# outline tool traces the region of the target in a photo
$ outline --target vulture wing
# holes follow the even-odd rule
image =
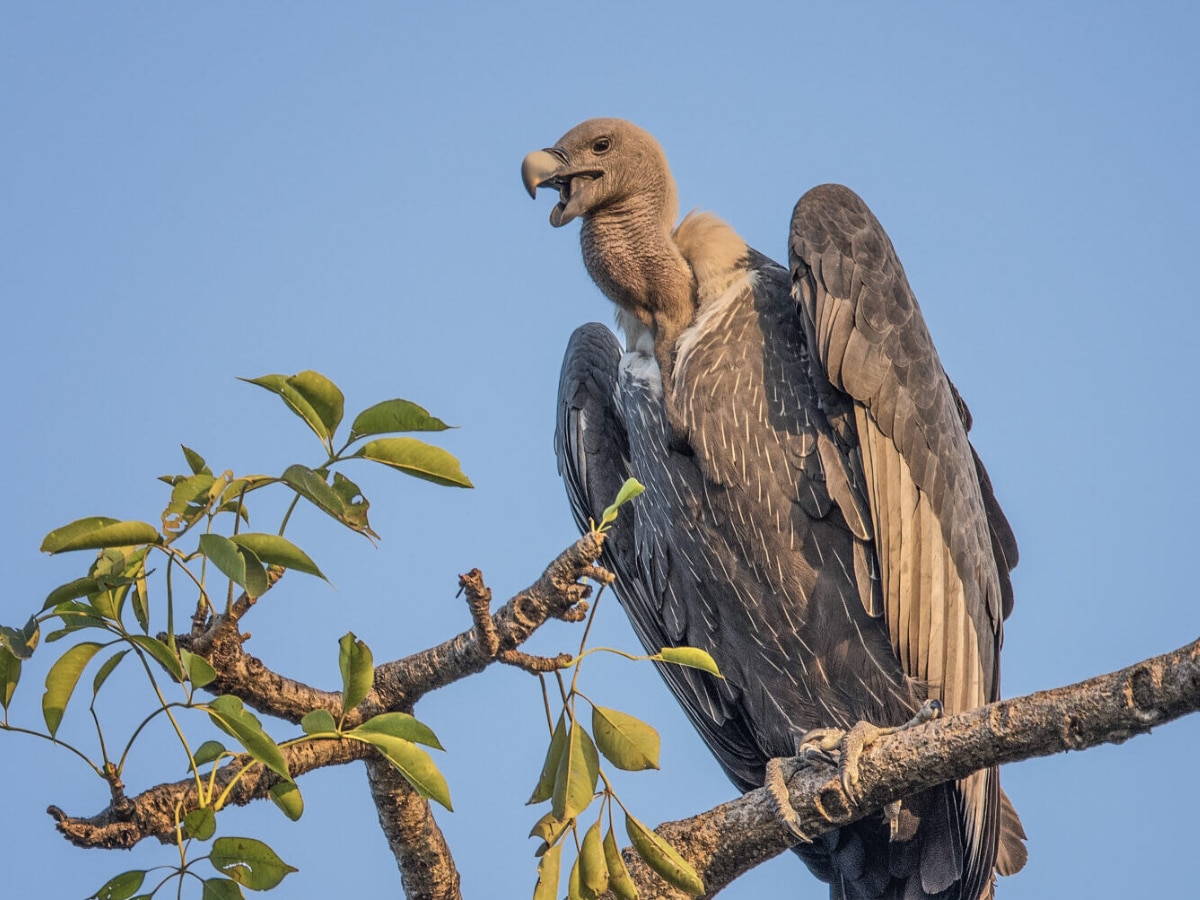
[[[614,335],[604,326],[594,323],[577,328],[570,340],[561,370],[555,448],[574,518],[581,531],[586,531],[615,497],[625,480],[631,476],[631,435],[626,426],[626,415],[640,417],[661,407],[661,384],[655,366],[642,373],[621,370],[622,351]],[[640,640],[648,650],[680,644],[678,601],[695,591],[686,581],[693,578],[657,529],[651,526],[627,527],[628,520],[643,514],[636,502],[622,511],[622,521],[608,533],[602,563],[615,575],[617,593]],[[727,684],[697,670],[673,665],[659,665],[659,671],[681,703],[687,715],[734,782],[744,791],[761,786],[763,757]],[[633,442],[658,441],[656,448],[636,447],[637,451],[662,459],[668,456],[662,424],[649,428],[638,418],[632,422]],[[671,490],[688,490],[682,477]]]
[[[944,372],[897,255],[878,221],[858,196],[843,186],[823,185],[808,192],[795,207],[789,247],[793,286],[811,351],[843,402],[843,433],[858,441],[849,454],[851,465],[860,464],[869,506],[880,571],[880,590],[868,599],[868,612],[885,620],[892,647],[907,674],[927,686],[928,697],[940,699],[950,713],[984,705],[999,696],[999,656],[1003,620],[1013,603],[1008,573],[1016,561],[1015,539],[991,491],[991,485],[966,436],[970,417]],[[997,773],[989,769],[960,782],[957,794],[967,842],[963,896],[977,897],[990,883],[992,862],[1002,826],[1006,853],[1016,854],[1019,825],[1007,805],[1002,818]]]

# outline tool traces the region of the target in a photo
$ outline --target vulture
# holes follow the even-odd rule
[[[647,488],[614,525],[604,550],[619,600],[648,652],[679,644],[703,648],[717,660],[723,681],[696,669],[665,665],[660,672],[728,776],[742,792],[763,785],[772,759],[795,756],[806,735],[868,723],[899,727],[936,701],[950,714],[998,700],[1003,623],[1014,602],[1009,574],[1018,559],[1015,539],[968,435],[971,415],[944,371],[894,248],[877,219],[857,195],[839,184],[814,187],[797,202],[791,222],[788,269],[749,247],[728,224],[708,212],[692,212],[676,224],[678,194],[663,149],[647,132],[622,119],[586,120],[522,162],[523,182],[532,196],[540,186],[559,194],[549,220],[556,228],[580,218],[583,262],[594,282],[614,304],[625,346],[602,324],[583,325],[569,339],[558,392],[556,453],[576,522],[586,530],[632,476]],[[996,874],[1012,874],[1025,863],[1024,832],[993,768],[904,799],[897,810],[836,829],[794,848],[835,898],[992,898]]]

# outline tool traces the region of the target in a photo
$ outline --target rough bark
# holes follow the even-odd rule
[[[801,768],[789,782],[790,797],[805,832],[811,835],[879,811],[884,805],[927,787],[989,766],[1124,740],[1200,708],[1200,644],[1199,640],[1176,651],[1085,682],[1008,700],[882,738],[863,753],[855,797],[848,796],[837,773],[827,768]],[[535,671],[560,667],[569,657],[537,658],[517,650],[549,618],[579,619],[590,590],[584,579],[606,584],[610,576],[596,566],[604,537],[589,534],[563,552],[534,584],[491,614],[490,594],[477,570],[460,577],[475,626],[441,645],[377,667],[375,689],[347,718],[346,728],[383,711],[409,711],[426,694],[501,661]],[[382,827],[397,860],[407,897],[453,900],[461,896],[454,860],[426,801],[367,745],[347,740],[321,740],[283,748],[293,775],[361,759],[367,761],[368,777]],[[759,790],[691,818],[663,824],[658,829],[701,874],[711,897],[755,865],[788,849],[792,842],[765,791]],[[340,714],[341,693],[323,691],[274,673],[244,650],[238,621],[251,607],[242,604],[230,618],[201,622],[178,642],[209,659],[219,674],[211,690],[235,695],[260,712],[295,723],[313,708]],[[173,841],[176,818],[196,806],[193,780],[157,786],[129,799],[120,794],[99,814],[79,819],[51,806],[59,831],[82,847],[126,848],[148,837]],[[628,849],[625,853],[642,898],[682,898]],[[238,805],[265,797],[278,777],[253,764],[228,799]],[[225,786],[244,763],[223,766],[216,779]]]
[[[46,810],[56,821],[58,830],[75,845],[85,848],[126,849],[151,836],[165,843],[173,843],[177,808],[181,817],[198,806],[194,779],[185,779],[177,782],[158,785],[136,796],[112,803],[98,814],[88,817],[71,817],[54,805]],[[340,765],[366,758],[375,752],[368,745],[353,741],[322,740],[281,748],[294,778],[316,769],[334,765]],[[270,788],[283,779],[259,765],[250,765],[231,792],[226,805],[243,805],[267,797]],[[242,762],[222,766],[215,779],[218,791],[222,791],[242,768]]]
[[[827,768],[802,768],[789,782],[790,799],[807,834],[812,835],[878,812],[888,803],[938,783],[962,777],[981,768],[1125,740],[1200,709],[1200,639],[1177,650],[1083,682],[1004,701],[881,738],[864,752],[859,769],[860,778],[855,800],[846,794],[837,772]],[[713,896],[746,871],[788,849],[795,842],[779,821],[767,792],[761,789],[686,820],[665,823],[657,829],[695,866],[705,882],[707,898]],[[682,900],[687,895],[668,886],[628,849],[625,854],[642,898]]]
[[[548,619],[581,620],[592,588],[586,581],[610,583],[611,575],[595,565],[603,547],[603,534],[589,533],[557,556],[537,581],[491,614],[491,595],[477,569],[460,577],[475,627],[437,646],[376,668],[374,688],[363,702],[346,716],[342,728],[350,729],[381,712],[411,712],[416,701],[431,691],[482,671],[496,660],[534,671],[551,671],[570,662],[567,653],[546,660],[516,650]],[[459,897],[457,867],[429,806],[370,746],[356,741],[332,739],[306,742],[282,748],[293,778],[320,767],[363,759],[383,829],[399,865],[407,896],[440,900]],[[244,596],[235,603],[231,613],[206,620],[197,614],[190,634],[176,636],[179,645],[205,657],[218,673],[205,690],[239,697],[249,708],[295,724],[316,708],[340,716],[341,692],[321,690],[275,672],[243,649],[247,637],[239,629],[240,622],[256,605]],[[48,809],[61,833],[80,847],[127,848],[149,837],[173,843],[178,819],[199,805],[193,779],[158,785],[130,799],[117,784],[111,804],[93,817],[71,817],[54,805]],[[240,806],[265,796],[281,778],[251,762],[226,803]],[[217,772],[218,790],[224,788],[247,763],[240,759]],[[274,570],[271,585],[281,574]]]
[[[367,761],[367,774],[372,796],[378,811],[380,824],[399,867],[403,889],[408,900],[458,900],[461,896],[459,874],[454,866],[452,854],[439,827],[434,819],[430,806],[391,765],[379,759]]]

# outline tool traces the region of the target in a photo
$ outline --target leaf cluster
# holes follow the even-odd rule
[[[246,837],[217,837],[217,815],[241,778],[259,766],[274,775],[270,797],[291,820],[303,815],[303,799],[288,767],[286,748],[305,741],[360,741],[377,749],[421,794],[451,808],[449,788],[430,755],[418,745],[442,749],[432,730],[404,712],[386,712],[346,729],[346,716],[371,693],[375,669],[368,645],[349,633],[338,644],[343,693],[339,717],[319,708],[303,718],[301,735],[278,743],[237,695],[204,696],[221,683],[211,660],[177,639],[176,621],[190,621],[194,632],[221,620],[235,622],[289,570],[326,579],[316,561],[283,534],[297,505],[309,504],[370,541],[377,538],[368,519],[369,503],[357,484],[336,468],[361,460],[442,485],[469,488],[471,483],[452,454],[406,433],[443,431],[451,427],[413,402],[397,398],[376,403],[356,415],[342,444],[336,439],[345,408],[341,390],[321,373],[306,371],[293,376],[271,375],[245,380],[275,394],[320,440],[321,456],[314,466],[295,462],[277,476],[215,473],[200,453],[184,445],[185,473],[160,477],[171,489],[159,523],[94,516],[78,519],[45,535],[40,550],[49,554],[96,551],[84,574],[51,591],[40,609],[21,627],[0,626],[0,730],[51,740],[84,762],[120,799],[131,748],[153,723],[164,720],[177,738],[195,787],[196,807],[175,810],[180,861],[152,884],[151,870],[125,872],[106,883],[94,896],[110,900],[149,897],[174,880],[196,879],[204,899],[242,897],[242,889],[268,890],[293,871],[265,843]],[[99,699],[115,670],[136,665],[155,702],[119,747],[103,723]],[[43,731],[11,722],[8,714],[26,662],[46,645],[63,646],[46,671],[42,704]],[[94,666],[88,711],[96,735],[92,751],[64,740],[61,726],[85,673]],[[277,532],[249,531],[251,497],[271,487],[292,495]],[[196,714],[235,742],[231,750],[218,740],[194,741],[189,735]],[[193,867],[204,860],[217,870],[216,877],[200,878]],[[212,841],[207,856],[188,854],[192,843]],[[128,709],[133,701],[123,682],[118,703]]]
[[[630,714],[598,704],[577,689],[582,660],[593,652],[609,652],[634,660],[649,660],[698,668],[720,678],[715,661],[703,650],[690,647],[665,648],[653,656],[636,656],[609,648],[586,648],[591,618],[576,656],[570,664],[575,669],[569,688],[558,672],[561,709],[553,726],[543,766],[528,804],[550,803],[550,809],[535,823],[530,836],[542,839],[535,854],[540,858],[533,900],[554,900],[559,897],[563,848],[571,837],[577,852],[567,878],[569,900],[592,900],[608,891],[625,900],[639,897],[615,835],[614,806],[619,807],[624,819],[624,831],[638,855],[667,882],[694,897],[704,893],[703,882],[692,866],[663,838],[632,815],[617,794],[601,766],[601,758],[620,771],[659,769],[660,738],[654,727]],[[606,530],[615,523],[621,507],[644,491],[641,484],[629,478],[595,529]],[[579,819],[599,801],[596,820],[585,831]],[[590,728],[577,715],[577,701],[584,701],[591,709]],[[551,720],[551,710],[543,679],[548,725]],[[590,611],[594,618],[598,603]]]

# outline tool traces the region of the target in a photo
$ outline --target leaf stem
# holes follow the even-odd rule
[[[73,753],[89,766],[97,776],[104,778],[104,771],[99,767],[84,753],[72,745],[62,741],[45,733],[35,731],[10,724],[6,721],[0,724],[0,730],[23,734],[38,738],[44,739]]]

